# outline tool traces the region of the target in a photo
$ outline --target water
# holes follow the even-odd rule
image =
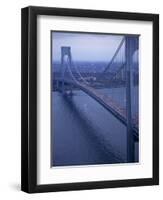
[[[73,91],[73,96],[64,96],[58,92],[52,92],[52,166],[58,166],[81,165],[98,164],[122,163],[126,162],[127,155],[126,154],[126,127],[109,112],[93,99],[83,92],[79,90],[75,90],[77,91]],[[124,88],[115,88],[113,89],[102,89],[102,93],[111,94],[118,102],[121,95],[121,101],[119,102],[123,106],[125,106],[125,92]],[[138,157],[138,147],[136,153],[136,157]],[[138,107],[138,102],[136,104]],[[135,107],[136,111],[138,109]]]

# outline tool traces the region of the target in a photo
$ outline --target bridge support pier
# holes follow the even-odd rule
[[[62,82],[62,86],[61,87],[62,89],[61,90],[63,95],[65,92],[65,85],[63,80]]]
[[[73,95],[72,86],[73,88],[72,84],[71,84],[67,86],[66,89],[64,87],[64,93],[62,94],[65,94],[69,96],[72,96]]]
[[[73,86],[71,84],[70,86],[70,94],[72,97],[73,93],[73,89],[72,91]]]
[[[61,89],[62,87],[62,93],[64,94],[65,93],[65,89],[64,76],[65,76],[66,66],[64,64],[64,60],[65,56],[67,56],[69,64],[71,65],[72,63],[71,52],[71,48],[68,46],[64,46],[62,47],[61,48],[61,72],[62,84]]]
[[[73,92],[72,94],[72,85],[70,84],[68,91],[69,91],[69,95],[72,96]]]
[[[135,51],[136,50],[137,50],[138,39],[137,36],[126,36],[126,44],[125,48],[126,60],[126,106],[127,124],[127,162],[134,162],[135,160],[135,145],[133,133],[132,128],[132,116],[131,97],[132,83],[131,73],[133,65],[133,55]]]
[[[56,87],[58,91],[59,88],[59,81],[56,81]]]

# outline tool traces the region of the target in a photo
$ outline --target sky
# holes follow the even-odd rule
[[[99,34],[78,33],[66,32],[52,32],[52,56],[53,62],[56,61],[60,61],[61,59],[61,46],[70,46],[71,48],[71,52],[73,61],[94,61],[92,62],[99,61],[109,61],[113,56],[123,37],[123,36],[119,35]]]

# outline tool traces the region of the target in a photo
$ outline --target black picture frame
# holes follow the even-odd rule
[[[127,187],[134,186],[157,185],[159,184],[159,15],[157,14],[132,13],[124,12],[103,11],[95,10],[70,9],[60,8],[40,7],[30,6],[22,9],[21,14],[21,78],[22,76],[21,85],[21,125],[21,190],[29,193],[48,192],[74,190],[93,189],[104,188]],[[133,20],[144,21],[151,21],[153,24],[153,177],[151,178],[132,179],[124,180],[102,181],[55,184],[37,185],[37,16],[39,15],[64,16],[92,18]]]

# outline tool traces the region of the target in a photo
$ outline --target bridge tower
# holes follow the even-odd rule
[[[132,119],[131,100],[133,88],[133,71],[132,73],[133,65],[133,56],[136,50],[138,50],[138,36],[128,35],[129,36],[125,36],[125,48],[126,66],[126,107],[127,125],[127,161],[130,162],[134,162],[135,158],[135,147],[134,138],[132,130]]]
[[[62,93],[66,92],[65,91],[65,89],[64,78],[66,69],[65,62],[65,57],[67,57],[67,63],[68,61],[67,65],[68,63],[71,67],[72,62],[71,49],[72,48],[68,46],[65,46],[61,47],[61,73],[62,85],[61,89],[62,87]],[[71,89],[71,94],[72,92],[72,87]]]

